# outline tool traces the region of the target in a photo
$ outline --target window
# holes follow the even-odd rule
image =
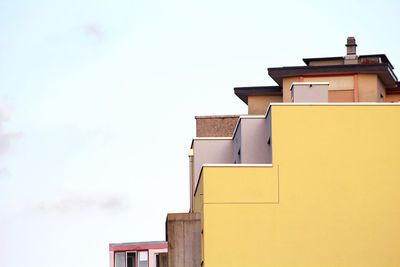
[[[133,251],[129,251],[131,252],[115,252],[115,267],[148,267],[148,251],[137,251],[139,252]]]
[[[118,252],[116,253],[115,254],[115,267],[125,267],[125,252]]]
[[[160,255],[158,254],[156,254],[156,267],[159,267],[160,265]]]
[[[138,267],[148,267],[148,252],[146,251],[139,251],[139,262]]]
[[[127,267],[136,267],[136,253],[134,252],[127,252]]]

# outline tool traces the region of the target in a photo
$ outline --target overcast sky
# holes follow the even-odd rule
[[[267,67],[303,65],[302,57],[344,56],[346,37],[355,35],[359,54],[385,53],[395,67],[400,66],[400,1],[390,1],[210,1],[99,0],[93,1],[71,0],[48,1],[0,0],[0,266],[15,267],[108,266],[108,243],[113,242],[164,240],[165,219],[168,212],[187,212],[189,207],[188,160],[187,154],[195,129],[194,115],[221,114],[245,114],[248,107],[232,93],[234,86],[275,85],[267,74]]]

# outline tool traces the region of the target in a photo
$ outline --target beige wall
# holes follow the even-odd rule
[[[350,90],[354,89],[354,77],[352,76],[332,76],[328,77],[304,77],[304,82],[329,82],[329,89],[327,90]]]
[[[332,90],[328,91],[328,96],[329,102],[337,103],[344,102],[354,102],[354,90]]]
[[[304,77],[304,82],[329,82],[328,101],[331,102],[354,102],[354,76],[331,76],[327,77]]]
[[[378,100],[378,78],[376,74],[359,74],[358,77],[359,98],[359,102],[377,102]]]
[[[265,115],[266,111],[268,107],[271,102],[281,102],[283,101],[282,96],[248,96],[248,114],[251,115]]]
[[[304,77],[304,82],[329,82],[329,93],[328,91],[329,102],[354,102],[354,90],[355,85],[354,76],[345,75],[347,76],[312,77]],[[380,80],[377,74],[357,74],[358,92],[358,102],[398,102],[396,95],[390,96],[386,100],[386,90],[383,84]],[[283,102],[290,102],[290,85],[294,82],[299,82],[300,77],[283,78]]]
[[[283,102],[291,102],[291,93],[290,88],[293,82],[300,82],[300,77],[289,77],[287,78],[283,78],[283,84],[282,88],[283,96]]]
[[[339,60],[334,60],[318,61],[311,61],[309,62],[309,66],[315,66],[332,65],[343,65],[344,63],[343,59],[337,59]]]
[[[386,90],[383,84],[379,78],[377,80],[378,93],[377,98],[377,102],[385,102],[386,94]],[[382,94],[382,98],[381,96]]]

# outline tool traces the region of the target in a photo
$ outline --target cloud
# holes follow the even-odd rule
[[[36,203],[27,207],[27,209],[34,212],[47,213],[60,213],[83,212],[97,211],[111,213],[117,213],[129,210],[130,206],[129,200],[123,195],[106,193],[101,194],[85,193],[72,193],[61,198],[57,200],[51,201],[44,201]]]
[[[11,114],[14,110],[14,106],[9,104],[0,103],[0,157],[8,152],[9,152],[12,147],[13,142],[17,139],[21,138],[23,133],[19,132],[5,132],[3,128],[4,123],[10,119]]]
[[[0,168],[0,176],[4,176],[9,175],[9,172],[7,168]]]
[[[99,41],[105,40],[104,39],[104,32],[100,26],[98,24],[94,23],[88,23],[84,25],[85,33],[87,36],[92,37],[93,37]]]
[[[9,176],[9,172],[7,168],[0,168],[0,180],[5,177]]]

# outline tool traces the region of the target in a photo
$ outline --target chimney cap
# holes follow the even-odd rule
[[[349,37],[348,36],[347,41],[346,47],[351,46],[357,46],[356,41],[354,37]]]

